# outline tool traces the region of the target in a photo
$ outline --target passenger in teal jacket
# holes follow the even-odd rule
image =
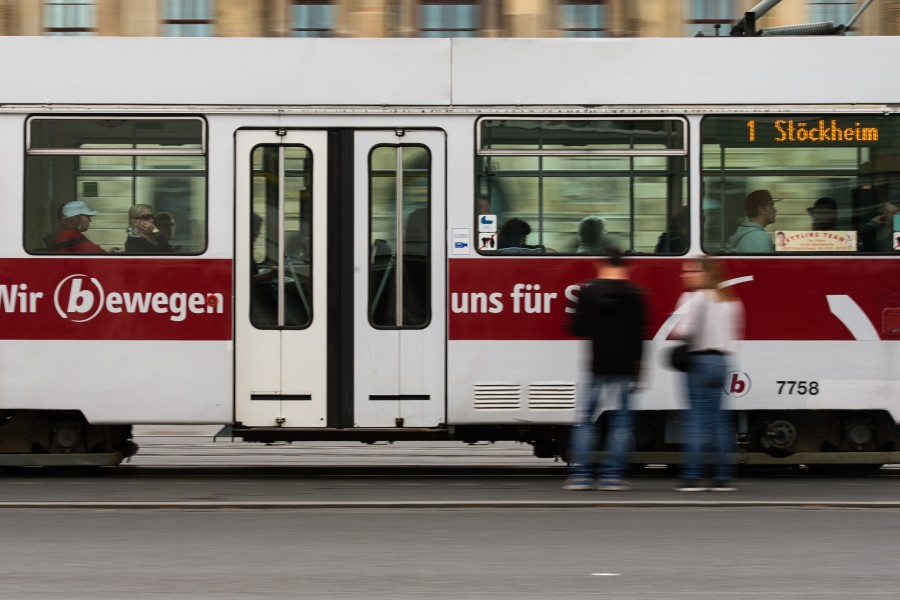
[[[765,231],[765,227],[775,222],[777,212],[774,204],[779,200],[774,200],[768,190],[757,190],[750,193],[745,200],[745,208],[748,220],[739,226],[729,240],[731,250],[740,253],[768,253],[776,251],[771,236]]]

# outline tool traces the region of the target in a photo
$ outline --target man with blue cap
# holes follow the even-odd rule
[[[96,215],[97,211],[91,210],[82,200],[74,200],[64,204],[61,210],[61,218],[58,230],[52,248],[53,252],[74,253],[105,253],[104,249],[89,240],[83,233],[89,229],[92,217]]]

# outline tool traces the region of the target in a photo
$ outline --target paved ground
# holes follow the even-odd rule
[[[772,508],[639,508],[617,507],[573,510],[470,509],[460,510],[246,510],[142,511],[0,510],[1,599],[19,600],[228,599],[313,598],[327,600],[441,600],[610,598],[615,600],[780,599],[784,600],[896,599],[900,576],[895,564],[900,510],[867,510]]]
[[[811,476],[807,470],[775,476],[746,475],[737,480],[738,492],[686,494],[671,490],[678,480],[662,468],[646,470],[632,478],[634,489],[629,492],[568,492],[561,489],[566,467],[551,460],[534,458],[528,446],[509,443],[473,446],[446,442],[372,445],[326,442],[270,446],[212,439],[216,429],[139,430],[137,439],[143,450],[126,465],[87,476],[52,477],[37,469],[13,470],[0,480],[0,507],[120,506],[145,507],[249,507],[290,508],[339,507],[491,507],[671,506],[675,505],[900,507],[900,469],[886,468],[873,478],[832,478]]]

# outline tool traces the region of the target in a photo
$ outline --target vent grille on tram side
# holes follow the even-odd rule
[[[497,384],[476,384],[474,387],[474,406],[476,410],[516,410],[521,408],[521,386],[517,385]]]
[[[548,384],[533,384],[529,386],[528,393],[528,408],[535,410],[570,410],[575,408],[576,390],[574,383],[550,383]]]

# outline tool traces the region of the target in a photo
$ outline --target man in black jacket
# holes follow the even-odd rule
[[[630,269],[619,251],[610,250],[606,259],[598,262],[597,277],[582,286],[572,328],[573,335],[590,338],[592,351],[589,372],[583,385],[579,387],[578,420],[572,431],[570,474],[563,488],[570,490],[595,489],[594,476],[603,475],[596,489],[614,491],[631,489],[624,477],[627,468],[626,459],[631,445],[633,417],[629,405],[629,395],[640,375],[646,314],[643,291],[630,282]],[[609,420],[606,447],[607,456],[600,470],[591,460],[595,442],[595,425],[598,409],[612,409]],[[613,399],[609,404],[602,402],[604,398]]]

